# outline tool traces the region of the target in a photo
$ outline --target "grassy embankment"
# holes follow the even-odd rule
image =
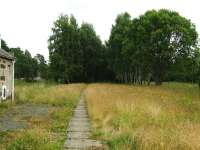
[[[95,129],[93,135],[95,138],[107,141],[108,145],[111,149],[126,150],[130,149],[145,150],[195,150],[200,149],[200,91],[197,85],[178,83],[166,83],[161,86],[135,86],[111,84],[93,84],[89,85],[86,91],[86,98],[88,103],[89,111]]]
[[[73,108],[75,107],[79,98],[81,90],[84,88],[85,84],[78,84],[60,85],[40,83],[25,83],[17,82],[15,91],[16,95],[15,102],[14,104],[4,103],[0,104],[0,120],[3,118],[5,122],[10,119],[3,114],[11,115],[9,116],[13,119],[8,123],[9,127],[11,123],[15,122],[19,125],[26,122],[26,127],[23,129],[18,129],[10,131],[0,131],[0,149],[2,150],[6,149],[7,150],[58,150],[62,149],[66,133],[67,124],[71,116]]]

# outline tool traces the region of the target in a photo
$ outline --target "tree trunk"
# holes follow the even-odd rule
[[[147,84],[149,87],[151,80],[151,74],[150,72],[147,76]]]
[[[162,85],[162,79],[158,76],[159,77],[155,77],[155,84],[158,85]]]

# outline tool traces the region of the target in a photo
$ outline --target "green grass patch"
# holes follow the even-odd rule
[[[13,123],[17,123],[16,125],[21,122],[25,123],[27,126],[23,129],[18,129],[7,131],[0,131],[0,149],[3,150],[61,150],[63,146],[66,135],[67,126],[70,119],[72,115],[72,112],[78,101],[82,90],[86,86],[83,84],[76,84],[62,85],[58,85],[54,83],[39,82],[33,83],[29,83],[22,81],[16,81],[15,92],[15,100],[13,104],[7,103],[0,103],[0,117],[4,122],[8,120],[9,124]]]
[[[27,131],[29,132],[22,133],[22,135],[21,136],[17,138],[8,145],[6,149],[9,150],[59,150],[61,147],[55,142],[51,142],[50,138],[47,132],[45,135],[44,132],[41,134],[36,133],[38,132],[32,131]]]
[[[126,133],[119,135],[111,140],[107,142],[108,145],[110,149],[115,150],[123,150],[121,149],[126,150],[124,149],[129,150],[136,150],[136,142],[135,142],[133,137],[129,134],[124,134]]]
[[[160,86],[150,85],[152,86],[147,86],[143,85],[135,86],[119,84],[90,84],[87,88],[85,93],[87,101],[90,116],[91,116],[94,129],[94,134],[96,139],[100,139],[108,142],[110,149],[117,149],[124,150],[136,148],[138,150],[160,150],[164,149],[169,150],[175,150],[179,149],[183,150],[194,149],[200,149],[199,139],[200,141],[200,90],[197,84],[168,82]]]

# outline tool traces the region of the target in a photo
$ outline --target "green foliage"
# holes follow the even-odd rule
[[[110,38],[107,44],[108,50],[108,62],[110,66],[114,73],[115,71],[116,77],[117,79],[123,82],[127,82],[123,79],[123,74],[125,74],[127,72],[131,71],[132,68],[131,67],[130,60],[124,52],[126,48],[125,48],[128,43],[129,35],[131,24],[131,19],[129,14],[127,13],[123,13],[125,14],[122,14],[117,17],[115,26],[112,27]]]
[[[112,125],[115,129],[116,130],[118,130],[123,127],[127,127],[131,124],[134,123],[132,122],[134,121],[129,118],[134,118],[134,115],[126,112],[124,112],[122,113],[116,117],[114,118],[113,118],[111,123]]]
[[[171,11],[163,9],[157,11],[154,10],[148,11],[143,15],[138,18],[130,19],[130,15],[126,13],[119,15],[116,20],[116,24],[112,28],[111,34],[107,46],[110,52],[110,59],[109,65],[115,73],[119,81],[127,83],[137,83],[142,84],[142,82],[146,81],[150,82],[152,78],[157,84],[161,84],[166,78],[166,74],[169,73],[170,67],[174,67],[176,65],[176,69],[185,74],[188,78],[190,75],[190,71],[194,77],[198,67],[193,61],[198,57],[199,50],[196,48],[197,44],[197,38],[198,36],[194,25],[187,19],[181,16],[176,12]],[[189,67],[177,67],[181,65],[181,63],[184,65],[189,65],[194,64],[193,71],[190,70]],[[179,60],[183,60],[180,64]],[[183,72],[183,69],[187,71]]]
[[[10,102],[0,102],[0,116],[3,112],[4,111],[9,108],[12,107],[13,104]]]
[[[2,38],[1,41],[1,48],[8,52],[10,52],[10,49],[7,44],[6,41],[5,42]]]
[[[92,134],[92,138],[97,138],[102,137],[105,133],[103,131],[96,129],[94,130],[93,130]]]
[[[16,58],[15,71],[15,78],[23,78],[30,81],[39,77],[43,79],[52,80],[62,83],[81,82],[115,81],[132,84],[150,84],[153,80],[158,86],[164,81],[184,81],[197,83],[200,72],[200,52],[197,43],[198,35],[194,24],[190,20],[180,16],[177,12],[164,9],[160,10],[151,10],[142,15],[137,18],[133,18],[126,12],[117,16],[115,23],[112,27],[109,40],[103,45],[100,39],[92,25],[87,23],[83,23],[79,26],[74,16],[61,15],[54,23],[52,30],[52,34],[49,38],[49,64],[45,61],[44,56],[38,54],[33,58],[27,49],[25,52],[18,48],[9,48],[4,40],[2,40],[2,48],[9,52],[13,52]]]
[[[66,130],[67,124],[69,121],[71,117],[73,109],[73,107],[69,106],[66,107],[65,105],[66,108],[69,108],[67,109],[57,109],[50,114],[52,119],[54,120],[51,125],[51,131],[60,133],[64,133]]]
[[[136,150],[136,142],[135,142],[133,137],[129,134],[123,133],[125,134],[122,134],[114,138],[107,143],[110,149],[115,150],[120,150],[125,149],[129,150],[128,149],[132,150]]]
[[[23,78],[28,81],[32,80],[39,75],[41,76],[39,77],[46,78],[47,76],[47,70],[48,68],[43,56],[39,54],[38,54],[34,57],[33,58],[28,50],[24,51],[26,52],[23,51],[19,48],[11,48],[10,51],[15,54],[14,55],[16,59],[15,66],[15,78]]]
[[[54,23],[53,34],[49,39],[49,45],[50,61],[50,65],[51,73],[54,79],[58,81],[63,82],[77,81],[81,77],[83,70],[83,68],[81,64],[82,62],[82,54],[81,52],[79,39],[78,32],[78,26],[74,17],[72,15],[70,18],[67,16],[60,16],[58,20]]]
[[[93,26],[87,23],[83,23],[79,28],[76,20],[72,15],[71,17],[65,16],[60,16],[55,22],[52,30],[54,34],[50,36],[49,41],[50,65],[50,69],[52,77],[57,81],[65,83],[76,82],[89,82],[101,80],[105,74],[99,75],[106,70],[104,58],[104,50],[100,38],[97,36]]]
[[[84,87],[84,84],[56,85],[58,84],[53,83],[37,82],[33,83],[29,82],[25,82],[21,80],[16,80],[15,95],[15,105],[11,104],[11,108],[4,103],[0,104],[0,113],[5,110],[9,115],[4,117],[15,120],[20,124],[20,122],[27,123],[28,125],[25,129],[12,131],[0,132],[0,149],[5,150],[62,150],[63,146],[66,136],[65,131],[66,133],[68,123],[72,115],[73,110],[77,103],[81,92]],[[44,109],[45,107],[45,111],[43,115],[36,115],[37,113],[41,113]],[[26,114],[30,111],[29,115]]]
[[[34,57],[33,58],[28,50],[22,51],[19,47],[17,48],[9,48],[4,40],[1,40],[2,45],[2,49],[3,49],[8,52],[12,54],[14,54],[15,60],[15,78],[23,78],[27,80],[28,81],[32,81],[34,78],[39,76],[40,77],[44,79],[47,79],[48,75],[48,67],[47,63],[44,58],[45,57],[40,54],[38,54]]]
[[[200,77],[198,80],[198,85],[200,88]]]
[[[48,72],[48,66],[46,61],[43,55],[39,54],[35,54],[37,55],[34,57],[36,61],[37,59],[38,67],[38,75],[43,79],[48,79],[48,75],[49,77]]]
[[[176,61],[178,57],[182,57],[186,58],[189,57],[193,57],[193,53],[196,51],[195,47],[197,43],[197,33],[193,24],[187,19],[181,16],[177,13],[172,11],[166,10],[162,9],[164,10],[154,11],[149,11],[140,17],[140,22],[141,24],[144,28],[147,35],[146,38],[144,35],[143,40],[147,42],[147,47],[145,47],[149,56],[152,60],[151,64],[151,68],[153,72],[153,76],[156,83],[160,84],[164,78],[167,71],[169,65]]]
[[[27,132],[29,133],[26,133],[22,136],[11,142],[9,146],[8,145],[7,150],[58,150],[59,148],[57,144],[55,143],[51,143],[49,139],[47,139],[49,138],[44,136],[46,135],[38,135],[37,133],[31,132]]]

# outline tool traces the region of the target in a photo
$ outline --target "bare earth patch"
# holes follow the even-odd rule
[[[64,142],[66,135],[66,131],[68,122],[71,118],[72,112],[78,101],[80,93],[84,87],[84,84],[77,84],[59,85],[43,83],[21,83],[16,85],[15,93],[15,100],[14,104],[6,103],[0,105],[0,150],[51,150],[60,150],[63,148]]]
[[[17,106],[11,108],[7,110],[2,114],[1,113],[0,120],[0,131],[14,131],[20,129],[28,128],[28,126],[30,118],[44,118],[48,116],[48,113],[50,109],[50,106],[48,105],[38,105],[25,104]]]

